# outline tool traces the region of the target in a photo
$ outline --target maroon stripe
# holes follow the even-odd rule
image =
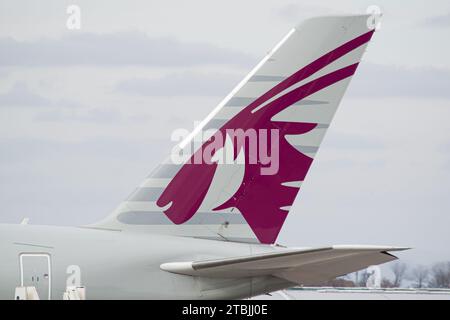
[[[342,45],[322,56],[296,72],[262,95],[246,107],[252,110],[271,98],[284,90],[299,82],[315,73],[326,66],[330,64],[344,55],[366,43],[370,40],[375,30],[372,30]]]
[[[265,116],[271,118],[293,104],[299,101],[340,81],[353,75],[358,67],[359,63],[355,63],[322,76],[288,92],[270,103],[264,108],[265,112]]]

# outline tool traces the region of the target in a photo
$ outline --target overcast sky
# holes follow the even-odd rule
[[[450,60],[450,3],[446,1],[299,1],[288,0],[266,1],[209,0],[166,1],[40,1],[0,0],[0,200],[2,204],[0,222],[17,223],[28,216],[34,224],[76,225],[96,222],[114,209],[171,149],[170,134],[176,128],[192,129],[194,122],[202,119],[291,28],[307,17],[337,13],[364,13],[368,5],[378,5],[384,13],[382,24],[347,92],[279,238],[279,243],[296,246],[342,244],[383,244],[415,247],[400,256],[407,261],[427,264],[434,261],[450,260]],[[66,26],[68,4],[78,4],[81,9],[81,30],[69,30]]]

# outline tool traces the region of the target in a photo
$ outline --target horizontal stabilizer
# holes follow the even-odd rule
[[[246,277],[272,275],[297,283],[306,285],[321,282],[365,268],[371,265],[375,265],[398,259],[388,251],[399,251],[409,249],[404,247],[344,245],[336,245],[330,247],[303,249],[278,249],[274,252],[238,257],[211,260],[176,262],[165,263],[160,266],[162,270],[174,273],[194,276],[227,278],[228,277]]]

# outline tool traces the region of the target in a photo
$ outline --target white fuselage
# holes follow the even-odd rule
[[[293,284],[271,276],[240,278],[207,278],[178,275],[161,270],[160,265],[167,262],[201,260],[247,255],[277,250],[271,246],[168,236],[151,234],[125,232],[72,227],[17,225],[0,224],[0,299],[14,299],[15,288],[21,285],[37,287],[40,298],[62,299],[66,286],[75,284],[85,286],[87,299],[231,299],[248,297],[290,286]]]

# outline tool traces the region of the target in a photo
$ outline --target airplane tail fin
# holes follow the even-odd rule
[[[266,243],[274,243],[312,163],[322,140],[349,83],[373,34],[369,15],[350,15],[312,18],[292,29],[187,138],[181,143],[168,160],[155,169],[127,200],[122,203],[109,217],[91,227],[127,230],[138,230],[205,238]],[[198,141],[200,136],[202,143],[192,149],[192,141]]]
[[[376,246],[352,245],[335,245],[328,247],[295,249],[275,248],[272,252],[258,253],[247,256],[230,257],[210,260],[188,261],[174,261],[161,264],[160,268],[165,271],[173,273],[193,276],[213,278],[240,278],[272,275],[300,285],[316,285],[343,275],[360,270],[372,265],[377,265],[398,259],[391,252],[401,251],[410,249],[406,247]]]

